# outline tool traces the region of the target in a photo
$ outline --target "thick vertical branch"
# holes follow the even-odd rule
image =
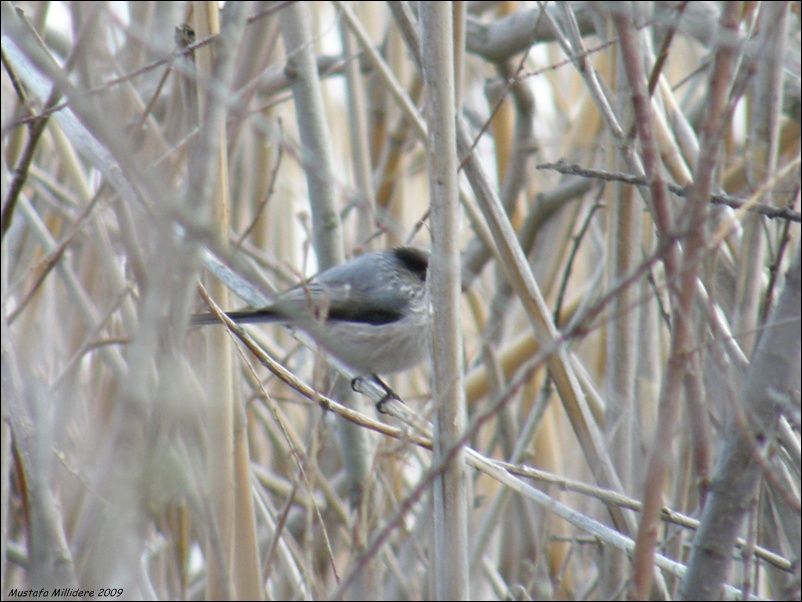
[[[371,162],[368,135],[368,108],[364,81],[357,60],[350,60],[346,65],[348,107],[351,137],[351,151],[354,162],[354,176],[358,195],[356,199],[358,241],[363,242],[369,240],[375,227],[375,219],[376,213],[371,170]],[[340,24],[341,37],[345,57],[357,56],[357,46],[354,35],[345,25]]]
[[[462,436],[466,425],[462,369],[460,307],[461,274],[459,256],[459,239],[460,219],[457,174],[452,16],[450,3],[425,3],[420,5],[423,74],[428,93],[429,152],[432,236],[432,256],[428,282],[431,291],[434,313],[433,341],[432,346],[434,373],[433,385],[436,410],[434,463],[442,462]],[[469,600],[467,521],[468,517],[467,470],[463,452],[452,455],[451,464],[435,482],[435,530],[434,571],[436,582],[435,598],[443,600]]]
[[[327,125],[315,58],[313,52],[313,41],[310,29],[311,20],[307,5],[299,2],[285,7],[280,13],[282,34],[287,55],[287,68],[294,80],[292,88],[298,128],[302,145],[302,158],[309,192],[313,231],[313,242],[320,270],[342,263],[344,257],[341,223],[336,205],[333,182],[333,154],[329,129]]]
[[[762,54],[757,62],[751,95],[751,129],[749,139],[747,169],[750,188],[758,188],[775,175],[779,153],[779,128],[782,105],[782,93],[788,7],[786,2],[765,2],[760,4],[759,28],[756,51]],[[743,249],[738,267],[735,314],[732,321],[735,331],[745,333],[740,339],[742,348],[749,356],[758,337],[756,330],[759,318],[767,247],[764,218],[753,214],[745,217]],[[763,196],[771,201],[775,192],[772,188]]]

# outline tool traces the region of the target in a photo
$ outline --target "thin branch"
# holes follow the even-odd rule
[[[619,182],[639,186],[644,186],[648,183],[645,177],[619,172],[588,168],[575,164],[570,164],[563,161],[536,165],[536,169],[551,170],[568,175],[573,175],[610,182]],[[786,208],[773,207],[766,205],[751,202],[747,199],[725,194],[711,194],[708,201],[713,204],[727,206],[737,210],[746,207],[746,210],[774,219],[783,219],[798,223],[802,222],[802,213]],[[671,193],[681,197],[687,197],[690,190],[670,183],[666,185]]]

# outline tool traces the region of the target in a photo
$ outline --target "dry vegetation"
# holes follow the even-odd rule
[[[71,588],[127,598],[360,599],[578,599],[762,597],[800,599],[800,15],[798,2],[454,3],[453,13],[395,3],[236,3],[170,2],[3,2],[2,12],[2,597],[15,588]],[[434,371],[430,361],[389,381],[407,404],[391,404],[386,417],[327,369],[326,357],[279,327],[187,329],[189,314],[207,310],[206,296],[225,309],[246,306],[365,249],[431,243],[462,249],[461,328],[448,328],[442,344],[463,350],[463,372]],[[430,214],[430,178],[453,157],[458,148],[460,213]],[[454,140],[443,140],[455,120],[444,70],[453,67],[459,118]],[[435,411],[444,383],[462,385]],[[430,420],[439,439],[433,456]]]

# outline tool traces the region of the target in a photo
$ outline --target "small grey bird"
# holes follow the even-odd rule
[[[399,247],[391,249],[365,253],[347,262],[323,271],[308,281],[279,295],[273,303],[260,309],[227,312],[228,317],[238,323],[276,322],[299,328],[308,334],[329,353],[361,375],[378,379],[377,375],[403,371],[422,361],[428,354],[431,313],[426,284],[429,251],[414,247]],[[214,314],[196,314],[190,323],[197,325],[219,323]]]

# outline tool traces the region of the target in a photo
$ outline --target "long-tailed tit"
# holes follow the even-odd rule
[[[429,257],[428,251],[414,247],[399,247],[391,249],[365,253],[345,263],[325,270],[310,280],[283,293],[270,305],[259,309],[227,312],[228,317],[238,323],[278,322],[302,329],[328,352],[362,376],[374,376],[401,371],[410,368],[428,356],[431,314],[426,282]],[[219,322],[213,314],[195,314],[191,324],[210,324]]]

